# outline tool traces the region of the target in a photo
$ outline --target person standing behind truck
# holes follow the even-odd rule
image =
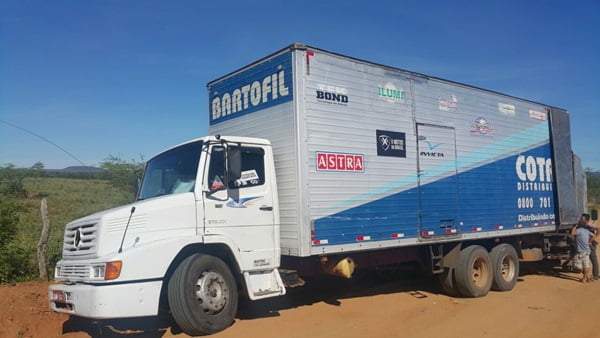
[[[590,258],[592,265],[592,271],[593,279],[597,281],[600,277],[599,273],[599,267],[597,253],[596,251],[598,242],[598,227],[594,224],[590,222],[590,214],[582,214],[580,220],[585,221],[586,226],[593,236],[590,242]]]
[[[591,277],[590,260],[590,252],[591,254],[590,242],[594,237],[588,226],[589,218],[590,218],[588,214],[582,214],[577,225],[572,228],[571,235],[575,237],[576,251],[573,261],[575,267],[582,270],[583,276],[580,281],[584,283],[593,281],[595,280]]]

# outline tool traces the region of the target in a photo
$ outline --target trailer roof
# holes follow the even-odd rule
[[[288,51],[299,50],[312,50],[329,54],[353,60],[358,62],[376,66],[392,71],[405,73],[411,76],[430,80],[434,80],[479,90],[500,95],[511,98],[545,106],[549,109],[551,108],[567,112],[567,110],[562,108],[535,101],[507,94],[500,92],[479,87],[459,82],[437,77],[415,72],[404,69],[382,64],[361,59],[330,51],[300,43],[293,43],[269,55],[227,74],[207,83],[207,87],[209,87],[213,84],[229,77],[239,72],[252,67],[276,56]]]

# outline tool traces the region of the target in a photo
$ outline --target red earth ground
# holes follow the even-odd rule
[[[555,268],[529,263],[522,266],[522,272],[516,287],[511,292],[490,292],[486,297],[473,299],[448,297],[441,292],[434,279],[408,272],[402,275],[390,276],[363,275],[351,280],[324,277],[307,281],[307,286],[289,290],[285,296],[255,302],[241,301],[234,325],[214,337],[415,337],[600,337],[600,323],[596,320],[600,314],[600,281],[584,284],[577,281],[578,274],[561,272]],[[54,313],[48,309],[47,288],[50,283],[40,282],[28,282],[15,285],[0,285],[0,337],[186,337],[168,316],[154,318],[95,321]]]

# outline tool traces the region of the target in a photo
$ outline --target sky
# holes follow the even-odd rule
[[[244,1],[60,0],[52,1],[0,0],[0,166],[29,167],[39,161],[49,170],[84,164],[97,166],[110,155],[129,161],[140,161],[176,144],[206,135],[208,131],[207,83],[296,42],[345,55],[495,91],[569,110],[574,152],[581,157],[584,168],[600,169],[600,0],[562,1],[511,0],[453,1],[386,1]]]

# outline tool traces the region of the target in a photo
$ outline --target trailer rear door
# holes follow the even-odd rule
[[[420,237],[425,239],[440,236],[450,236],[458,234],[459,229],[458,220],[458,184],[456,160],[455,133],[454,128],[425,124],[417,124],[418,142],[418,167],[420,210]]]

